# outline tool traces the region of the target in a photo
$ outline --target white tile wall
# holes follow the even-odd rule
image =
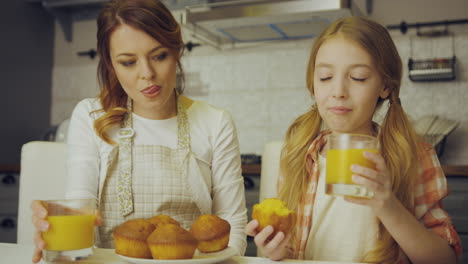
[[[312,39],[284,42],[260,43],[245,47],[221,51],[208,47],[196,48],[182,59],[187,78],[186,94],[195,99],[204,101],[230,111],[237,125],[242,153],[252,153],[261,154],[265,143],[272,140],[282,139],[287,128],[296,117],[308,109],[313,101],[305,87],[305,73]],[[427,114],[434,114],[462,122],[457,130],[449,137],[445,152],[442,158],[443,163],[456,164],[468,164],[468,78],[468,36],[466,28],[462,28],[461,33],[455,35],[455,52],[457,56],[458,75],[456,82],[412,83],[407,76],[407,61],[410,55],[409,37],[393,34],[404,65],[404,76],[401,91],[401,101],[412,119],[416,119]],[[65,43],[62,37],[56,36],[56,46],[62,47],[56,50],[56,66],[53,72],[52,124],[57,124],[70,115],[75,104],[83,98],[95,96],[98,92],[96,81],[96,61],[82,58],[78,64],[75,55],[78,50],[86,50],[90,48],[89,37],[84,37],[87,41],[80,47],[80,37],[74,35],[73,45]],[[415,58],[429,58],[441,56],[451,56],[451,41],[447,39],[413,39],[413,54]],[[74,23],[75,32],[95,34],[94,24],[89,22]]]

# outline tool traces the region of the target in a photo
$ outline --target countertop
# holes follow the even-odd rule
[[[0,263],[11,264],[30,264],[33,250],[33,246],[31,245],[18,244],[0,243],[0,257],[1,255]],[[285,264],[294,263],[317,264],[357,264],[359,263],[343,262],[308,261],[290,260],[284,260],[280,262],[275,262],[264,258],[252,257],[246,257],[234,256],[220,263],[223,264],[251,264],[255,263],[260,264],[268,264],[278,263]],[[102,249],[96,248],[94,251],[94,255],[85,260],[81,260],[73,262],[77,264],[81,263],[86,264],[129,264],[130,262],[125,261],[115,254],[113,249]],[[193,263],[194,264],[198,262],[193,260],[187,260],[187,264]],[[163,263],[163,261],[156,261],[153,263]],[[45,262],[41,260],[40,264],[45,264]],[[166,264],[171,262],[167,261]]]

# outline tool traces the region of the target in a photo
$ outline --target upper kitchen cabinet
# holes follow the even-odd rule
[[[91,19],[95,19],[98,15],[100,9],[104,3],[110,0],[25,0],[32,4],[40,4],[49,12],[53,15],[59,24],[67,41],[72,41],[73,37],[73,22],[76,21]],[[182,9],[186,6],[191,5],[196,5],[215,1],[199,0],[163,0],[162,2],[172,10]]]
[[[32,4],[39,4],[43,6],[46,10],[52,14],[59,24],[67,41],[72,41],[73,37],[73,22],[86,19],[92,19],[96,18],[99,11],[103,3],[108,1],[106,0],[26,0]]]
[[[192,37],[217,48],[221,48],[227,44],[264,41],[269,40],[285,40],[315,37],[325,27],[338,18],[353,15],[360,15],[361,13],[356,6],[351,3],[354,1],[333,0],[229,0],[161,0],[172,11],[175,17],[183,27]],[[26,0],[31,3],[40,4],[56,18],[61,27],[67,41],[73,41],[73,21],[96,18],[101,7],[107,0]]]

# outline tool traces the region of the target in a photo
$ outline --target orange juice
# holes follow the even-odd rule
[[[377,153],[377,149],[330,149],[327,151],[326,174],[326,184],[334,184],[338,183],[345,184],[355,184],[352,180],[352,176],[351,165],[356,164],[370,168],[375,169],[375,164],[364,157],[363,154],[366,151]]]
[[[58,216],[48,216],[47,220],[49,223],[49,230],[43,233],[43,238],[46,243],[46,249],[56,251],[75,250],[93,247],[94,241],[94,229],[95,215],[60,215]]]

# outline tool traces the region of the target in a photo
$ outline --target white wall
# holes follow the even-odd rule
[[[219,51],[207,46],[196,48],[190,53],[186,53],[183,63],[187,76],[187,84],[186,93],[191,97],[230,110],[237,125],[242,153],[254,153],[261,154],[265,143],[272,140],[282,139],[287,128],[294,118],[308,109],[312,101],[305,87],[305,72],[310,49],[313,39],[271,43],[258,43],[253,46],[223,51]],[[455,51],[457,58],[458,75],[456,82],[412,83],[407,76],[407,60],[409,56],[409,37],[396,32],[392,32],[405,66],[401,96],[402,103],[411,117],[418,118],[427,114],[434,114],[461,122],[460,126],[449,138],[442,161],[447,164],[468,164],[468,106],[464,103],[468,101],[468,50],[464,47],[468,46],[468,25],[455,27]],[[94,39],[96,30],[94,21],[74,23],[74,43],[66,43],[61,32],[57,30],[54,74],[53,78],[52,123],[56,124],[69,116],[75,104],[83,98],[95,96],[98,92],[96,81],[96,59],[76,57],[76,52],[95,47]],[[447,39],[414,39],[415,57],[428,58],[443,56],[451,56],[451,42]]]

